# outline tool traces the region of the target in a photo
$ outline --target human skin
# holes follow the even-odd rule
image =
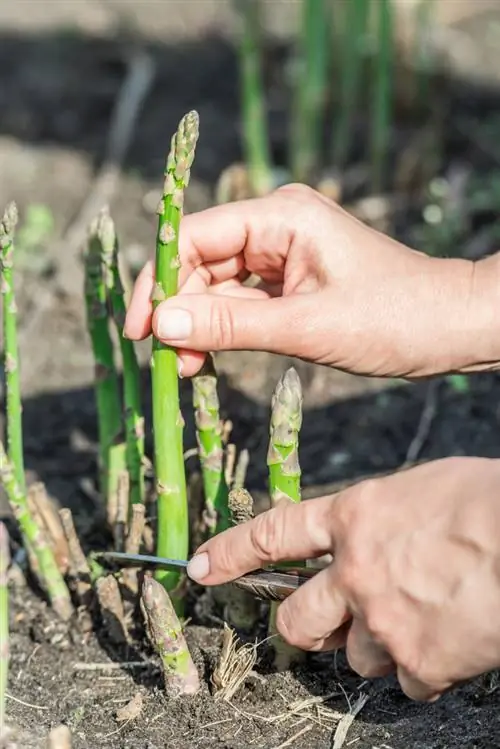
[[[152,334],[178,349],[181,372],[188,377],[198,371],[208,350],[262,350],[296,357],[364,375],[416,378],[451,372],[497,370],[500,357],[497,312],[499,281],[498,255],[479,261],[429,258],[369,228],[309,188],[290,185],[265,198],[221,206],[184,218],[181,228],[181,286],[179,295],[160,304],[153,316],[150,298],[153,280],[153,267],[147,264],[136,284],[125,327],[127,336],[138,340]],[[333,554],[335,560],[279,607],[277,629],[292,644],[311,651],[345,646],[351,667],[365,678],[396,672],[403,691],[413,699],[433,700],[455,684],[500,665],[500,636],[496,625],[500,611],[500,461],[478,458],[450,458],[359,484],[335,495],[295,505],[285,502],[252,521],[221,534],[199,548],[187,571],[193,579],[208,585],[220,584],[266,563]],[[251,272],[263,279],[258,289],[243,285]]]

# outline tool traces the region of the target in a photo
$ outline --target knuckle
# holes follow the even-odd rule
[[[282,534],[280,514],[277,510],[270,510],[257,516],[253,522],[251,529],[251,542],[259,558],[264,562],[274,563],[280,561],[280,557],[282,553]]]
[[[287,601],[278,607],[276,614],[276,627],[279,633],[288,644],[294,647],[300,647],[301,643],[300,633],[297,631],[297,627],[293,624],[296,620]]]
[[[212,346],[214,350],[224,350],[231,347],[234,337],[234,325],[231,313],[226,305],[220,303],[211,305],[209,324],[212,342]]]

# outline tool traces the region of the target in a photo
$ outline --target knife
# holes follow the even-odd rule
[[[320,570],[300,567],[273,567],[264,569],[259,569],[234,579],[231,583],[241,589],[245,590],[262,600],[275,601],[282,601],[315,575]],[[92,556],[102,566],[108,569],[117,571],[123,567],[137,567],[149,569],[187,570],[188,560],[176,560],[152,555],[134,554],[110,551],[112,552],[93,552]]]

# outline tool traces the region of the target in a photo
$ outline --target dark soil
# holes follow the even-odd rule
[[[194,657],[207,678],[201,696],[173,703],[164,696],[157,661],[141,639],[127,653],[113,648],[100,628],[86,640],[62,628],[32,589],[12,585],[9,719],[18,731],[17,747],[43,747],[49,728],[63,722],[72,728],[75,749],[193,749],[210,744],[221,749],[263,748],[326,749],[332,746],[333,728],[313,719],[300,724],[296,718],[273,722],[295,699],[337,693],[326,705],[344,714],[362,691],[371,696],[351,728],[346,744],[365,749],[488,749],[500,746],[500,699],[493,676],[456,690],[431,707],[413,704],[402,695],[394,681],[363,683],[347,670],[341,656],[311,657],[304,668],[288,676],[269,673],[265,648],[255,677],[250,678],[230,705],[213,700],[207,681],[220,644],[221,631],[194,623],[187,630]],[[98,541],[101,515],[92,488],[95,477],[96,431],[89,348],[85,333],[79,257],[68,257],[58,239],[71,221],[92,182],[93,169],[102,156],[110,113],[123,76],[127,37],[96,38],[66,31],[37,36],[3,34],[0,44],[0,202],[15,198],[23,211],[34,202],[50,205],[56,224],[53,241],[44,241],[36,252],[46,260],[42,271],[26,258],[19,283],[22,366],[25,400],[26,462],[30,478],[44,480],[53,498],[73,509],[86,547]],[[157,189],[168,139],[182,113],[195,106],[200,112],[202,133],[187,204],[190,211],[210,205],[214,182],[222,168],[240,157],[236,66],[232,47],[222,38],[201,34],[199,40],[181,44],[149,44],[157,66],[156,84],[144,108],[113,210],[127,258],[138,267],[151,252],[155,220],[143,196]],[[415,436],[429,386],[369,381],[295,362],[305,389],[305,415],[301,443],[301,462],[307,495],[327,492],[333,483],[400,467]],[[266,505],[265,457],[270,396],[277,379],[290,362],[279,357],[239,353],[220,356],[223,414],[233,420],[236,443],[252,451],[247,487]],[[468,390],[460,392],[447,380],[440,385],[435,416],[419,455],[422,460],[451,455],[500,456],[499,412],[500,380],[495,374],[470,378]],[[273,149],[278,163],[285,153],[282,59],[283,48],[270,51],[268,63]],[[446,146],[451,165],[473,160],[482,171],[487,160],[466,139],[453,132]],[[139,691],[145,699],[142,715],[125,725],[117,725],[114,713]],[[184,383],[183,397],[187,447],[194,445],[189,383]],[[145,659],[148,666],[129,671],[125,663]],[[472,106],[459,98],[453,105],[467,114]],[[150,380],[144,369],[144,393],[147,401]],[[97,664],[94,671],[81,670],[78,663]],[[481,101],[480,107],[495,111],[496,103]],[[468,241],[473,241],[478,226],[470,226]],[[408,215],[400,228],[403,236],[408,233]],[[141,348],[142,362],[147,363],[148,345]],[[106,672],[104,663],[123,664]],[[305,726],[311,729],[291,741]],[[483,252],[493,249],[486,241]]]

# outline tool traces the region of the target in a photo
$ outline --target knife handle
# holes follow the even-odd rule
[[[239,588],[245,590],[261,600],[275,601],[279,602],[284,600],[306,582],[316,575],[319,569],[289,567],[278,569],[260,569],[242,576],[233,581],[234,585]]]

